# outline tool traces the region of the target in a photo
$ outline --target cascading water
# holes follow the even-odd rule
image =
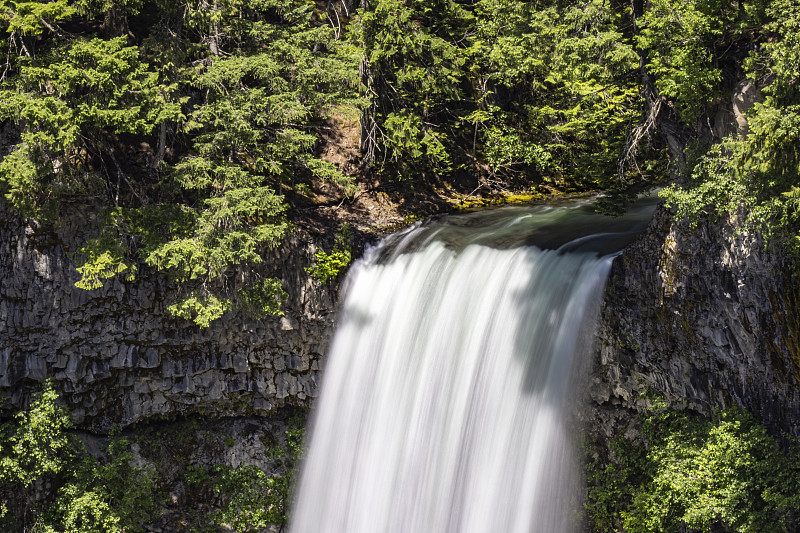
[[[388,238],[352,267],[346,283],[343,311],[325,371],[292,520],[292,533],[336,532],[341,533],[535,532],[554,533],[575,531],[579,518],[579,478],[568,421],[581,351],[587,347],[586,325],[593,320],[614,252],[643,227],[650,214],[646,208],[602,234],[585,235],[603,221],[580,206],[552,208],[507,209],[450,218]]]

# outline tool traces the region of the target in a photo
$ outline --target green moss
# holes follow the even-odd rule
[[[533,189],[529,191],[477,197],[458,196],[448,199],[448,203],[457,210],[471,210],[502,205],[527,203],[560,195],[558,193],[552,194],[544,193]]]

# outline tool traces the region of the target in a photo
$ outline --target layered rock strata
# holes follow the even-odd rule
[[[317,284],[305,273],[316,249],[308,232],[295,231],[280,248],[270,251],[268,275],[279,275],[289,295],[283,317],[259,321],[232,312],[206,330],[169,316],[165,308],[177,291],[166,278],[143,271],[135,282],[113,281],[100,290],[86,291],[73,287],[78,275],[68,253],[91,232],[91,224],[54,229],[2,212],[0,219],[0,393],[10,406],[22,406],[43,378],[51,377],[80,426],[98,431],[149,419],[193,413],[212,416],[269,415],[282,405],[308,406],[317,391],[322,358],[333,331],[336,301],[333,288]],[[736,403],[754,412],[774,431],[800,432],[800,290],[786,258],[750,234],[737,231],[735,221],[701,222],[696,228],[673,221],[666,210],[659,209],[649,230],[614,262],[597,330],[598,345],[590,395],[599,421],[643,406],[642,393],[656,393],[673,403],[704,413]]]
[[[774,432],[800,433],[800,288],[785,256],[776,250],[768,250],[762,240],[742,231],[736,221],[702,222],[693,228],[686,222],[674,222],[665,209],[659,209],[648,231],[614,261],[597,330],[598,347],[590,394],[598,420],[621,415],[617,408],[637,409],[646,404],[645,395],[655,394],[674,404],[706,414],[737,403],[755,414]]]
[[[135,281],[110,280],[102,289],[87,291],[73,286],[79,277],[69,255],[91,230],[91,222],[52,228],[5,212],[0,213],[0,395],[6,397],[6,406],[23,406],[42,379],[51,378],[79,426],[97,431],[145,420],[194,413],[212,416],[269,415],[282,405],[306,406],[317,393],[321,359],[334,324],[335,302],[334,289],[314,282],[304,270],[312,264],[315,248],[309,233],[296,229],[278,249],[269,251],[264,274],[279,276],[289,296],[281,317],[259,321],[231,312],[204,330],[185,320],[172,318],[165,309],[178,290],[163,276],[143,270]]]

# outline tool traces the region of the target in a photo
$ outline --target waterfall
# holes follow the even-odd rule
[[[589,324],[594,319],[615,248],[641,228],[641,220],[586,238],[586,227],[597,228],[597,219],[578,206],[555,208],[506,209],[472,216],[452,217],[387,238],[352,267],[345,284],[342,314],[326,365],[292,517],[292,533],[571,532],[579,527],[580,479],[570,424],[571,402],[580,393],[580,355],[588,349]]]

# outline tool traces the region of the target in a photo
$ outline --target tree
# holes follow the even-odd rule
[[[624,531],[632,533],[684,531],[688,528],[698,531],[779,532],[791,530],[797,526],[798,496],[798,449],[796,445],[779,448],[778,444],[750,414],[737,408],[726,409],[711,420],[666,408],[663,402],[659,401],[641,416],[644,442],[631,442],[623,437],[611,445],[610,461],[602,467],[596,462],[589,467],[589,499],[587,506],[597,531]]]
[[[351,50],[337,41],[312,2],[265,0],[247,4],[234,0],[183,3],[79,0],[74,3],[12,3],[3,11],[10,59],[0,94],[0,117],[17,125],[20,136],[0,164],[0,191],[11,205],[29,215],[55,219],[66,206],[78,203],[100,210],[101,233],[78,250],[79,287],[92,291],[118,274],[132,280],[142,264],[168,273],[181,287],[181,295],[169,308],[173,314],[205,326],[231,308],[239,308],[261,317],[276,313],[285,294],[278,280],[256,272],[266,250],[277,245],[289,230],[284,190],[305,179],[331,183],[349,195],[354,191],[353,180],[314,154],[319,128],[329,116],[357,108],[357,63]],[[232,282],[226,274],[235,267],[244,273]],[[36,54],[25,39],[36,34]]]
[[[525,188],[545,182],[587,188],[614,184],[618,161],[628,131],[642,113],[638,82],[634,76],[638,63],[631,32],[622,30],[627,20],[625,4],[594,1],[580,7],[558,2],[524,2],[517,0],[442,1],[433,4],[382,0],[361,11],[353,26],[353,38],[364,51],[363,79],[373,103],[365,115],[364,140],[367,157],[374,157],[379,171],[390,178],[394,173],[406,178],[441,180],[458,171],[482,175],[490,189]]]
[[[362,52],[362,81],[372,102],[364,117],[362,140],[367,158],[375,161],[379,169],[389,173],[399,173],[400,178],[411,178],[418,173],[431,172],[435,175],[446,175],[452,168],[454,147],[457,140],[458,109],[465,97],[462,87],[464,77],[462,48],[473,19],[471,13],[460,4],[451,0],[424,2],[392,0],[376,0],[365,10],[361,10],[351,26],[352,38]]]
[[[764,43],[750,53],[744,62],[748,78],[762,86],[763,101],[757,102],[749,113],[747,137],[730,139],[699,158],[686,185],[669,187],[662,194],[681,218],[687,216],[695,222],[701,215],[728,215],[743,207],[747,212],[746,224],[768,236],[788,244],[795,252],[800,252],[800,220],[797,215],[798,211],[800,164],[798,145],[800,138],[800,92],[797,88],[797,61],[800,57],[800,46],[794,36],[800,27],[800,5],[792,0],[771,3],[766,10],[761,2],[746,3],[739,9],[749,21],[753,17],[765,17],[766,23],[759,27],[759,41]]]

